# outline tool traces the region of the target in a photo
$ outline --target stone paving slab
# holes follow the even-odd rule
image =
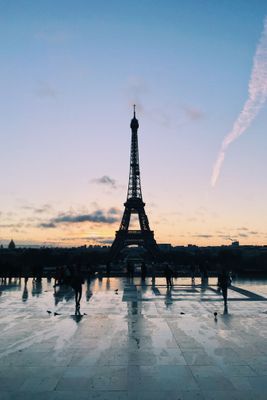
[[[153,284],[149,278],[144,284],[138,277],[132,281],[123,278],[95,279],[84,285],[80,316],[74,314],[74,299],[72,290],[66,287],[53,288],[53,281],[33,282],[29,280],[27,286],[18,280],[0,286],[0,400],[26,399],[51,400],[70,399],[127,400],[168,399],[241,400],[267,399],[267,292],[262,285],[259,292],[249,285],[235,286],[229,290],[228,313],[224,311],[222,298],[217,290],[215,281],[210,280],[209,285],[202,286],[200,282],[192,286],[190,280],[176,280],[172,290],[168,290],[163,279],[157,279]],[[214,312],[218,314],[215,319]]]

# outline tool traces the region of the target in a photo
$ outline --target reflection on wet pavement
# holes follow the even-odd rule
[[[216,278],[203,285],[197,279],[193,286],[188,278],[175,279],[173,288],[167,288],[163,278],[156,278],[153,283],[149,277],[143,282],[139,277],[129,281],[125,278],[103,278],[84,283],[80,312],[75,311],[73,290],[66,286],[54,287],[54,281],[13,279],[2,282],[0,289],[0,307],[1,311],[0,330],[0,399],[43,399],[151,399],[267,399],[267,290],[263,282],[235,282],[229,291],[228,312],[224,312],[222,297],[217,291]]]

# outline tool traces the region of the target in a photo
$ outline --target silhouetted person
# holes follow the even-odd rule
[[[155,271],[155,267],[156,266],[152,265],[151,275],[152,287],[155,287],[156,279]]]
[[[110,266],[110,262],[107,262],[106,267],[106,274],[108,278],[110,275],[111,267]]]
[[[164,273],[166,280],[167,287],[171,287],[172,286],[172,282],[173,272],[169,265],[166,262],[164,265]]]
[[[58,267],[56,268],[55,279],[55,283],[54,287],[62,285],[63,281],[64,273],[62,272],[64,272],[62,267]]]
[[[89,262],[87,265],[87,278],[86,276],[87,282],[89,282],[90,284],[92,274],[93,270],[92,272],[91,264]]]
[[[191,276],[192,284],[193,286],[195,283],[195,277],[196,269],[195,264],[191,264],[190,267]]]
[[[141,276],[142,280],[145,280],[147,273],[147,268],[145,262],[142,262],[141,267]]]
[[[72,275],[72,271],[70,266],[68,265],[67,265],[64,271],[64,284],[69,285],[71,284]]]
[[[201,276],[201,285],[207,285],[208,283],[208,261],[206,261],[203,265],[202,264],[200,268]]]
[[[75,266],[73,272],[72,280],[71,281],[71,285],[75,292],[75,300],[76,310],[79,310],[80,308],[80,302],[82,295],[82,291],[83,277],[80,268],[80,266]]]
[[[223,297],[224,301],[224,306],[227,311],[227,303],[228,287],[230,286],[231,282],[229,274],[227,270],[225,269],[223,269],[222,273],[219,275],[218,280],[218,285],[222,292]]]

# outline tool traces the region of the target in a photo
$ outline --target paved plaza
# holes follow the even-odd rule
[[[126,278],[102,278],[84,284],[80,315],[75,315],[74,295],[71,289],[64,287],[53,288],[54,281],[33,282],[31,278],[25,287],[24,281],[14,280],[0,286],[0,400],[20,399],[57,400],[69,399],[128,400],[179,400],[199,399],[212,400],[246,400],[267,398],[267,289],[263,284],[243,283],[234,282],[229,292],[228,313],[224,313],[222,297],[217,291],[216,279],[210,279],[207,285],[201,285],[200,279],[192,286],[190,279],[175,279],[173,289],[168,290],[162,277],[153,281],[148,277],[144,283],[139,277],[131,281]]]

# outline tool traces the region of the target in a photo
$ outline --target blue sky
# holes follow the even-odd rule
[[[84,1],[0,1],[0,42],[2,57],[0,65],[0,113],[0,166],[2,173],[0,201],[0,242],[5,243],[12,237],[19,242],[88,244],[98,238],[111,241],[118,224],[126,194],[128,177],[130,136],[129,124],[132,114],[132,104],[136,103],[140,126],[139,139],[143,194],[151,226],[159,242],[209,244],[228,243],[227,237],[233,237],[244,243],[266,243],[267,236],[265,210],[267,191],[264,186],[267,173],[265,161],[267,112],[265,105],[245,134],[233,144],[227,153],[220,177],[214,189],[210,184],[212,169],[223,138],[230,130],[246,99],[254,54],[262,31],[267,9],[265,1]],[[47,229],[39,226],[62,214],[70,215],[91,214],[100,209],[106,216],[111,206],[119,210],[116,223],[70,223]],[[113,185],[98,183],[102,176],[108,176],[117,183]],[[251,235],[246,232],[258,232]]]

